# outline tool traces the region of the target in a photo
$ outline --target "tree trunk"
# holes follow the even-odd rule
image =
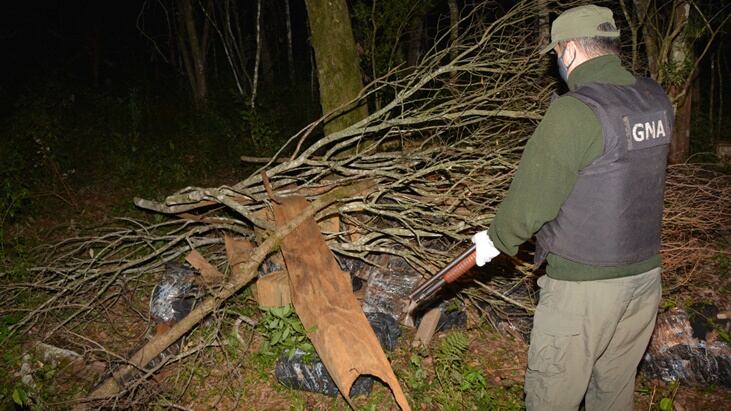
[[[536,2],[538,9],[538,30],[539,40],[538,44],[542,47],[550,43],[550,25],[548,0],[539,0]],[[551,66],[550,60],[544,57],[542,60],[541,66],[543,70],[548,71]]]
[[[314,50],[319,86],[320,103],[324,114],[330,113],[342,105],[354,99],[362,89],[361,74],[346,0],[305,0],[311,34],[311,44]],[[325,124],[325,135],[329,134],[342,129],[367,116],[367,107],[360,106],[348,110],[336,116]]]
[[[252,86],[252,90],[250,104],[252,110],[255,106],[259,79],[259,70],[261,58],[261,48],[262,44],[261,33],[261,0],[257,0],[256,23],[256,54],[254,66],[254,70]]]
[[[659,80],[658,75],[659,42],[662,40],[658,38],[658,33],[655,31],[656,27],[655,23],[648,20],[656,16],[657,10],[654,10],[654,13],[650,13],[650,7],[654,0],[634,0],[637,21],[642,30],[642,35],[645,47],[649,73],[654,80]]]
[[[457,46],[459,35],[459,11],[456,0],[448,0],[448,4],[450,17],[450,41],[451,45],[450,50],[450,59],[455,60],[459,52]]]
[[[690,90],[694,75],[694,63],[695,59],[693,46],[699,34],[692,34],[687,27],[691,4],[686,0],[676,0],[669,4],[660,4],[654,0],[633,0],[635,6],[636,26],[641,26],[650,76],[664,87],[673,104],[675,115],[674,133],[668,160],[671,164],[685,162],[689,154],[692,110],[692,94]]]
[[[286,25],[287,33],[287,49],[288,71],[289,76],[290,84],[294,84],[295,71],[293,54],[293,50],[291,20],[291,16],[289,0],[284,0],[285,8]]]
[[[424,15],[420,14],[413,17],[411,23],[410,22],[411,28],[408,34],[407,48],[406,52],[407,64],[410,67],[416,66],[421,58],[422,50],[422,41],[424,24],[423,23]]]
[[[690,133],[692,114],[692,93],[682,92],[683,87],[672,86],[669,94],[675,105],[675,120],[672,143],[671,143],[668,161],[672,164],[683,163],[688,158],[690,150]],[[678,93],[683,93],[682,96],[678,96]],[[677,100],[673,97],[680,97]]]
[[[180,33],[184,40],[183,45],[186,49],[188,57],[190,58],[190,69],[187,71],[189,76],[192,76],[191,81],[194,101],[197,107],[204,105],[207,99],[208,91],[206,73],[206,59],[208,46],[209,30],[210,25],[207,19],[204,20],[203,27],[200,34],[195,23],[192,0],[180,0],[181,25],[180,29],[185,33]],[[210,9],[210,0],[208,9]]]
[[[669,163],[684,163],[690,153],[690,134],[692,107],[692,95],[689,91],[689,85],[692,81],[691,74],[691,65],[694,60],[693,41],[689,38],[687,25],[691,4],[687,1],[680,1],[675,6],[673,27],[679,34],[672,40],[669,58],[671,66],[674,68],[672,84],[668,89],[668,93],[674,105],[676,113],[675,120],[675,127],[673,133],[673,138],[670,149]]]

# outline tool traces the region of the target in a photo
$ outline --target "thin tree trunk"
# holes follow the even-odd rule
[[[409,38],[407,43],[408,47],[406,51],[407,61],[407,65],[411,67],[417,65],[421,57],[422,51],[423,22],[424,16],[420,14],[412,18],[411,29],[408,34]]]
[[[654,80],[659,80],[658,65],[658,60],[660,51],[658,41],[658,34],[653,31],[657,24],[649,19],[656,17],[649,13],[653,0],[633,0],[637,17],[637,23],[642,29],[643,38],[646,52],[649,73]]]
[[[708,107],[708,122],[711,127],[711,142],[713,143],[715,139],[715,120],[714,116],[715,112],[715,108],[716,80],[716,53],[711,58],[710,75],[711,73],[710,80],[709,100]]]
[[[674,103],[676,112],[675,121],[675,127],[673,133],[673,140],[671,144],[669,158],[669,163],[684,163],[689,154],[690,142],[690,134],[692,111],[692,93],[689,93],[685,83],[693,79],[688,79],[681,84],[671,86],[668,92],[669,96]],[[688,40],[687,25],[690,9],[690,2],[682,0],[676,3],[674,11],[673,32],[677,31],[678,35],[673,39],[670,45],[670,63],[681,73],[685,73],[685,67],[688,61],[694,61],[692,42]]]
[[[183,12],[180,8],[176,11],[177,21],[177,35],[176,35],[179,51],[180,49],[180,57],[183,68],[189,83],[194,102],[196,102],[195,92],[197,88],[196,85],[196,80],[194,70],[186,42],[186,31]]]
[[[457,46],[459,35],[459,11],[458,6],[456,0],[448,0],[448,4],[450,17],[450,59],[455,60],[459,52]]]
[[[220,13],[223,17],[223,31],[216,22],[211,21],[211,24],[218,33],[223,51],[234,78],[234,82],[236,86],[240,96],[244,96],[244,90],[241,83],[240,74],[244,67],[238,67],[236,63],[239,59],[233,60],[237,56],[233,55],[238,52],[236,48],[236,41],[230,30],[230,1],[226,0],[222,5],[222,9]],[[216,77],[218,76],[217,65],[217,60],[214,53],[214,64],[216,67]],[[208,19],[212,20],[212,17],[206,9],[204,12]]]
[[[633,14],[628,7],[625,0],[620,0],[620,6],[631,34],[631,66],[633,74],[641,74],[638,72],[639,54],[639,32],[641,27],[637,14]],[[544,2],[547,0],[538,0]]]
[[[538,44],[542,47],[550,43],[550,25],[549,14],[550,10],[548,4],[548,0],[537,0],[538,14],[538,26],[539,40]],[[543,70],[548,71],[551,66],[550,60],[545,58],[542,61],[541,66]]]
[[[181,0],[182,5],[181,9],[184,26],[187,37],[194,78],[194,100],[197,106],[204,105],[207,98],[208,92],[206,76],[206,58],[208,35],[209,30],[207,19],[204,23],[204,26],[200,37],[196,26],[192,4],[192,0]]]
[[[257,0],[256,30],[256,55],[255,59],[253,80],[252,87],[252,93],[250,103],[252,110],[255,106],[255,102],[257,93],[259,73],[259,70],[261,55],[261,0]]]
[[[284,0],[285,6],[286,27],[287,31],[287,48],[288,68],[290,84],[294,84],[295,71],[293,55],[292,29],[291,26],[291,16],[289,0]]]
[[[330,113],[357,97],[362,88],[361,76],[358,57],[355,46],[347,4],[345,0],[305,0],[311,34],[311,44],[314,50],[318,76],[320,101],[323,113]],[[363,118],[367,115],[367,109],[364,105],[352,109],[330,120],[325,126],[325,133],[329,134],[341,130]]]
[[[685,162],[688,157],[690,149],[690,137],[692,113],[692,93],[685,93],[676,101],[675,110],[675,127],[673,131],[673,138],[670,149],[669,158],[669,162],[673,164],[681,163]],[[671,99],[677,90],[683,88],[673,86],[670,90]]]
[[[723,127],[724,115],[723,117],[724,109],[724,95],[723,66],[721,59],[721,53],[717,53],[718,58],[717,69],[718,79],[719,81],[718,86],[719,94],[719,98],[716,134],[714,136],[714,145],[718,139],[719,141]],[[724,60],[725,63],[725,57]]]
[[[273,26],[267,23],[267,16],[273,15],[273,9],[274,3],[263,1],[261,15],[259,22],[260,23],[261,41],[261,54],[259,76],[260,85],[265,85],[273,84],[274,80],[274,72],[276,68],[274,61],[274,53],[276,53],[276,37],[272,34],[274,30],[266,30]]]

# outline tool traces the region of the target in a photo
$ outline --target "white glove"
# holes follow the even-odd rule
[[[472,238],[472,242],[476,245],[476,265],[480,267],[491,261],[495,257],[501,253],[494,245],[488,235],[487,230],[476,233]]]

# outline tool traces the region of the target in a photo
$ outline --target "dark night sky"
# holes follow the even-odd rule
[[[162,62],[154,52],[151,42],[143,37],[137,27],[140,12],[146,7],[142,16],[144,26],[148,34],[158,39],[162,48],[166,45],[164,17],[161,6],[170,2],[135,0],[114,1],[106,0],[32,0],[7,2],[0,16],[0,49],[3,53],[0,75],[0,97],[7,99],[40,80],[51,78],[76,82],[83,85],[94,85],[93,60],[98,59],[99,74],[97,83],[125,81],[137,81],[141,74],[145,76],[175,74],[175,68]],[[309,64],[303,1],[292,4],[295,39],[294,49],[303,64]],[[268,18],[266,29],[283,35],[282,15]],[[268,5],[274,13],[282,13],[276,7],[277,2]],[[256,1],[240,3],[245,7],[253,8]]]
[[[103,67],[107,69],[120,68],[128,59],[137,60],[144,58],[147,53],[144,40],[135,27],[137,16],[142,7],[143,1],[65,1],[30,1],[9,3],[2,14],[1,49],[5,52],[2,79],[3,87],[12,88],[20,86],[33,77],[59,74],[87,80],[90,75],[90,59],[95,49],[99,51]]]
[[[137,26],[139,22],[145,29],[146,34],[155,39],[164,52],[168,45],[167,28],[163,5],[170,6],[169,1],[141,0],[109,1],[90,0],[38,0],[8,3],[0,17],[0,49],[4,52],[0,83],[0,94],[15,94],[24,88],[43,79],[51,78],[93,85],[92,62],[95,57],[99,59],[99,83],[123,81],[138,81],[141,72],[144,76],[158,75],[176,75],[176,68],[163,62],[155,52],[151,41],[143,36]],[[304,2],[292,1],[291,5],[295,59],[309,65]],[[284,42],[285,28],[282,2],[263,3],[263,27],[275,41]],[[239,2],[243,29],[252,32],[255,1]],[[218,41],[211,30],[211,42]]]

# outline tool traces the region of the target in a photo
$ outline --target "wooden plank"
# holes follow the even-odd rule
[[[305,328],[315,330],[308,334],[316,350],[345,399],[350,402],[349,394],[351,386],[358,376],[365,374],[373,375],[385,382],[391,389],[398,404],[404,411],[411,409],[374,332],[352,292],[349,276],[342,271],[324,240],[314,219],[310,218],[285,237],[281,245],[290,279],[292,303]],[[273,205],[277,226],[282,226],[300,214],[309,205],[304,197],[281,198],[281,204]]]
[[[427,346],[431,340],[436,330],[441,314],[439,307],[436,307],[429,310],[422,318],[412,343],[412,347]]]
[[[286,271],[276,271],[268,274],[258,279],[256,283],[256,299],[260,307],[279,307],[291,304],[289,278]]]

